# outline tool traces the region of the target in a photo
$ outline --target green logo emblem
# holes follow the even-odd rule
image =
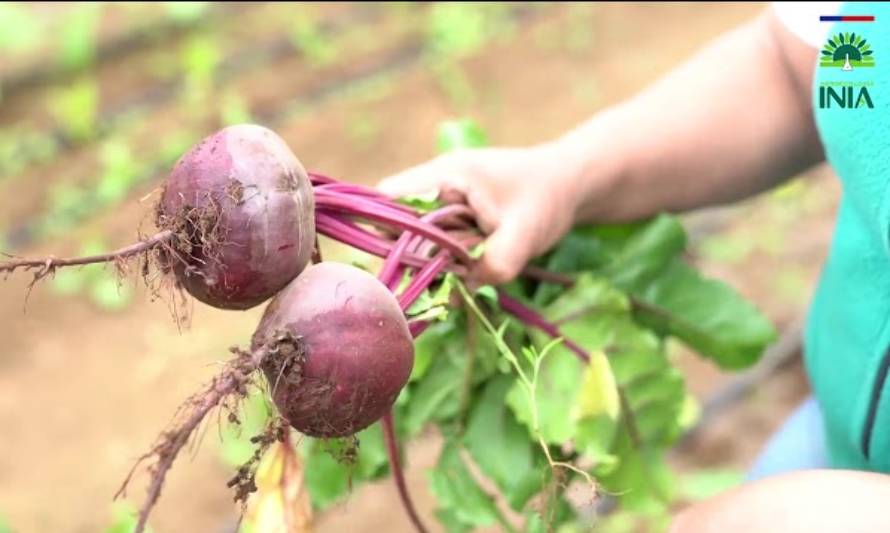
[[[869,43],[860,35],[847,32],[841,32],[829,38],[821,52],[820,67],[832,67],[839,68],[844,71],[851,71],[855,68],[866,67],[873,67],[875,63],[873,52]]]

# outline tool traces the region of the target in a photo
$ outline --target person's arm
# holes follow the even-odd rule
[[[817,52],[786,31],[770,10],[757,19],[714,42],[695,57],[633,99],[607,111],[557,141],[558,149],[578,165],[575,186],[581,191],[580,220],[628,220],[648,216],[660,210],[679,211],[742,199],[771,187],[824,158],[812,115],[810,89]],[[609,170],[603,177],[597,177],[603,165]]]
[[[687,509],[675,519],[669,533],[882,533],[890,531],[890,515],[887,511],[887,503],[890,499],[890,476],[873,473],[833,470],[799,472],[772,477],[745,485]]]
[[[647,217],[661,211],[681,211],[740,199],[768,188],[823,159],[821,147],[810,111],[810,87],[817,51],[796,40],[776,19],[771,9],[761,16],[713,43],[681,67],[631,100],[602,112],[566,135],[530,148],[502,148],[460,151],[445,155],[383,181],[380,189],[398,195],[440,190],[445,197],[466,200],[476,211],[483,229],[490,234],[477,275],[483,281],[497,283],[512,279],[531,257],[547,251],[574,223],[624,221]]]

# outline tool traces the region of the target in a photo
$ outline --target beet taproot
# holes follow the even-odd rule
[[[314,208],[314,193],[305,169],[283,140],[269,129],[255,125],[237,125],[225,128],[207,137],[183,155],[167,179],[156,213],[156,222],[160,230],[173,230],[175,238],[166,252],[165,265],[174,272],[180,284],[197,299],[215,307],[227,309],[247,309],[268,300],[301,273],[309,262],[315,241]]]
[[[378,279],[363,270],[342,263],[324,262],[309,267],[269,304],[253,338],[253,347],[276,345],[274,354],[262,364],[274,402],[279,410],[295,429],[309,436],[327,438],[351,435],[369,426],[386,414],[409,379],[413,365],[414,350],[406,319],[396,299]]]

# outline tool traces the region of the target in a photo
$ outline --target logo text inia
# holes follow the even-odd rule
[[[859,108],[874,108],[873,102],[866,87],[857,87],[843,86],[839,87],[823,86],[819,86],[819,108],[824,109],[828,109],[833,107],[846,109]]]

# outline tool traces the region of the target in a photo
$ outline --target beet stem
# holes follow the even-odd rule
[[[562,338],[565,346],[577,355],[581,360],[585,362],[589,361],[589,355],[587,351],[574,341],[564,336],[560,331],[558,327],[547,320],[537,312],[511,297],[499,288],[497,292],[498,298],[498,302],[503,310],[512,315],[528,326],[536,328],[542,331],[553,338]]]
[[[418,216],[418,212],[407,205],[397,203],[396,201],[371,188],[355,184],[339,183],[328,183],[315,186],[315,191],[323,191],[337,193],[349,196],[357,196],[370,199],[383,204],[387,206],[404,212],[412,216]]]
[[[404,270],[401,266],[401,258],[403,254],[419,246],[423,239],[422,235],[418,236],[411,232],[406,231],[399,236],[390,254],[386,259],[381,270],[380,278],[392,291],[397,288]],[[457,216],[465,216],[472,217],[472,210],[467,206],[459,204],[452,204],[431,212],[421,217],[421,221],[431,224],[436,224],[447,218]]]
[[[392,412],[390,410],[382,419],[382,424],[390,465],[400,498],[412,523],[417,531],[421,533],[427,533],[427,530],[423,524],[414,506],[405,482],[403,471],[400,464],[399,452],[397,440],[395,433]]]
[[[409,331],[414,338],[420,336],[431,324],[431,322],[427,320],[419,320],[415,321],[409,322]]]
[[[328,184],[340,183],[338,181],[328,176],[313,172],[309,171],[307,173],[313,186]]]
[[[382,266],[378,277],[393,292],[398,288],[404,269],[401,268],[402,258],[410,245],[412,241],[413,234],[410,232],[404,232],[396,241],[390,252],[386,258]]]
[[[391,242],[362,228],[350,220],[345,220],[332,213],[319,210],[316,213],[316,229],[318,233],[334,240],[376,256],[386,258],[391,254],[392,246]],[[430,260],[414,253],[404,253],[400,259],[402,265],[420,269]],[[447,271],[460,275],[466,275],[466,269],[460,265],[449,264]]]
[[[444,269],[450,257],[449,253],[443,250],[439,252],[436,257],[429,262],[416,274],[403,292],[399,297],[399,303],[403,310],[407,310],[421,295]]]
[[[474,261],[464,246],[438,227],[377,202],[359,197],[318,191],[316,195],[316,208],[323,208],[347,213],[356,216],[390,225],[402,231],[410,231],[423,236],[451,252],[458,261],[471,265]]]

